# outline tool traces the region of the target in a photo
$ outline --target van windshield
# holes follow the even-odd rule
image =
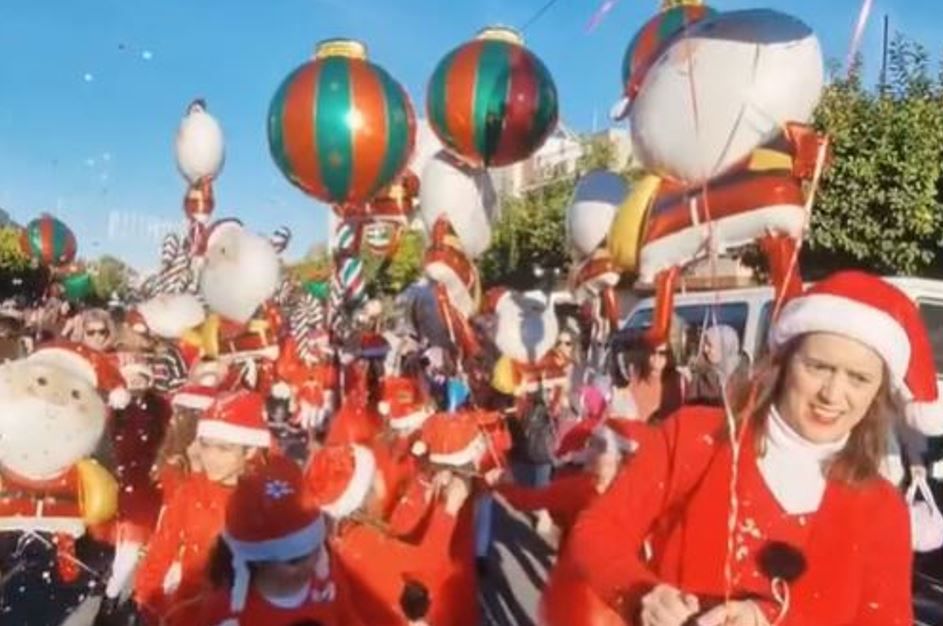
[[[672,334],[679,337],[682,341],[680,359],[683,364],[698,353],[702,331],[712,325],[715,319],[717,324],[730,326],[736,331],[742,347],[749,311],[748,304],[743,302],[716,304],[676,305],[674,311],[674,325],[680,324],[680,328],[675,327]],[[636,310],[626,323],[622,331],[640,330],[648,327],[652,324],[653,310],[650,306]]]
[[[935,368],[938,378],[943,376],[943,301],[919,301],[918,303],[921,315],[929,335],[934,354]]]

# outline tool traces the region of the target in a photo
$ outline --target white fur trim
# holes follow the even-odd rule
[[[921,433],[927,436],[939,436],[943,435],[943,399],[938,399],[932,402],[922,402],[914,401],[907,403],[905,410],[906,421],[912,427]]]
[[[111,408],[116,409],[125,409],[130,403],[132,398],[130,392],[125,387],[120,387],[110,391],[108,395],[108,403]]]
[[[72,350],[61,348],[41,348],[28,357],[28,361],[42,364],[63,369],[88,382],[95,388],[98,383],[95,368],[88,360]]]
[[[84,522],[81,518],[61,517],[48,517],[14,516],[0,518],[0,532],[24,532],[28,531],[66,534],[76,538],[83,536],[87,530]]]
[[[227,530],[222,533],[223,538],[235,557],[243,562],[280,561],[286,561],[302,557],[312,553],[323,544],[326,534],[326,527],[324,517],[319,515],[305,527],[285,536],[256,542],[237,540]]]
[[[286,382],[280,381],[272,386],[270,394],[272,397],[283,400],[291,398],[292,394],[291,387]]]
[[[476,463],[484,454],[487,450],[487,443],[483,435],[479,433],[466,447],[461,450],[454,452],[445,454],[439,453],[430,453],[429,460],[433,463],[440,465],[447,465],[456,467],[460,467],[472,463]]]
[[[204,410],[210,407],[214,401],[213,396],[192,393],[182,392],[174,395],[172,401],[171,405],[200,410]]]
[[[402,416],[391,417],[388,421],[391,428],[397,431],[413,431],[419,428],[433,413],[426,409],[421,409]]]
[[[822,332],[837,334],[856,340],[872,348],[882,357],[890,371],[895,388],[902,391],[906,390],[905,380],[910,361],[911,349],[907,333],[893,317],[879,309],[848,298],[827,294],[813,294],[794,299],[785,306],[771,333],[770,341],[773,347],[779,347],[796,337],[807,333]],[[905,391],[906,396],[910,395],[909,391]]]
[[[422,457],[428,454],[429,450],[428,445],[424,441],[418,440],[412,444],[410,450],[411,454],[418,457]]]
[[[342,519],[348,516],[362,505],[372,485],[376,472],[376,461],[372,452],[368,449],[360,445],[352,444],[351,447],[355,458],[353,475],[342,493],[337,499],[330,503],[322,505],[322,510],[335,519]]]
[[[201,419],[198,424],[197,431],[197,437],[211,439],[251,447],[268,448],[271,443],[271,436],[267,428],[252,428],[215,420]]]
[[[380,401],[377,405],[377,410],[381,415],[386,416],[390,414],[391,408],[390,403],[385,401]]]
[[[459,312],[467,317],[474,313],[476,308],[474,298],[462,279],[452,267],[442,262],[432,262],[426,266],[425,273],[430,279],[445,286],[451,302]]]

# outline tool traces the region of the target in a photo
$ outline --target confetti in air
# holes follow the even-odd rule
[[[88,83],[93,82],[94,78],[93,74],[89,73],[85,73],[83,77],[84,81]]]

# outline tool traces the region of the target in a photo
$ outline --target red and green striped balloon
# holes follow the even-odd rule
[[[45,214],[29,223],[21,234],[21,249],[31,258],[44,265],[57,267],[71,263],[75,258],[77,251],[76,239],[72,231],[60,220],[50,215]]]
[[[648,68],[687,27],[717,13],[713,8],[699,4],[677,6],[662,11],[644,24],[631,41],[624,55],[622,67],[622,76],[625,95],[631,100],[636,96]]]
[[[462,45],[447,54],[435,69],[427,89],[427,115],[430,125],[443,144],[460,157],[476,166],[504,166],[526,159],[538,149],[556,127],[559,113],[557,91],[551,75],[539,58],[521,44],[520,37],[508,29],[485,29],[478,38]]]
[[[334,40],[320,44],[314,59],[298,68],[283,81],[271,102],[268,118],[268,135],[270,150],[276,164],[289,181],[310,195],[327,203],[338,205],[364,203],[396,179],[406,165],[413,149],[415,138],[415,114],[407,93],[383,68],[366,60],[365,48],[356,42],[345,40]]]

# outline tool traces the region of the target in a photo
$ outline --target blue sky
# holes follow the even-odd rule
[[[272,93],[286,74],[309,57],[319,39],[337,36],[355,37],[368,44],[371,59],[381,64],[405,85],[420,113],[424,107],[425,82],[442,55],[489,23],[522,26],[547,0],[1,0],[0,5],[0,205],[22,224],[45,209],[62,217],[77,232],[81,254],[90,258],[109,251],[145,269],[156,263],[159,231],[182,219],[183,180],[176,171],[172,148],[174,133],[185,107],[195,97],[204,97],[223,126],[227,142],[227,162],[216,187],[218,216],[237,216],[262,233],[285,223],[296,233],[289,255],[300,256],[313,241],[326,239],[326,209],[288,184],[269,159],[264,119]],[[637,28],[657,8],[658,0],[621,0],[595,33],[585,33],[585,24],[602,0],[560,0],[525,33],[527,43],[551,69],[561,96],[563,120],[576,130],[589,130],[596,114],[601,124],[620,91],[619,69],[624,48]],[[881,16],[889,13],[893,28],[934,46],[943,32],[937,0],[877,0],[862,48],[872,69],[879,63]],[[801,17],[819,33],[829,57],[844,58],[861,0],[767,0],[767,5]],[[759,6],[755,0],[715,0],[713,7],[726,10]]]

